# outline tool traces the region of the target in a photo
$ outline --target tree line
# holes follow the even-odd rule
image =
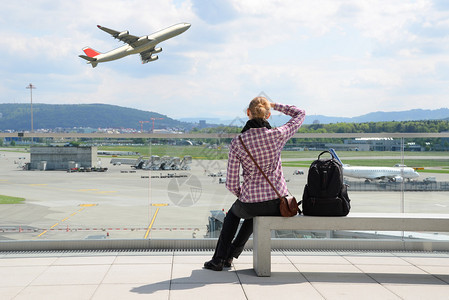
[[[422,121],[393,121],[377,122],[355,123],[342,123],[320,124],[303,125],[298,131],[298,133],[435,133],[449,131],[449,120],[424,120]],[[221,127],[206,128],[202,129],[194,128],[191,132],[206,133],[239,133],[242,127],[228,126],[219,126]]]
[[[436,133],[449,131],[449,120],[424,120],[422,121],[393,121],[377,122],[355,123],[309,124],[311,125],[303,125],[298,131],[298,133]],[[448,139],[436,138],[410,138],[405,140],[406,144],[411,142],[424,147],[426,151],[432,150],[443,151],[449,149],[449,144]],[[286,143],[289,145],[310,145],[318,143],[343,143],[345,138],[293,138]],[[198,129],[194,128],[193,132],[210,133],[240,133],[241,127],[220,126],[222,127]],[[222,139],[220,142],[229,143],[231,139]]]
[[[421,121],[394,121],[378,122],[356,123],[345,123],[323,124],[318,124],[304,125],[299,129],[298,133],[436,133],[449,131],[449,121],[445,120],[425,120]]]

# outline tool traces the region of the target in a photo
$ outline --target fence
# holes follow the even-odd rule
[[[439,191],[437,192],[445,191],[449,191],[449,182],[425,182],[421,181],[399,182],[369,182],[369,183],[361,181],[346,181],[346,184],[348,184],[348,190],[351,191],[415,191],[427,191]]]

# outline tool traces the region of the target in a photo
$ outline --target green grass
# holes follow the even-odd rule
[[[397,157],[400,162],[401,153],[397,151],[337,151],[338,156],[342,159],[348,157],[366,157],[370,159],[372,157],[380,158],[385,156],[392,157]],[[312,158],[316,159],[322,151],[282,151],[282,158],[294,159],[295,158]],[[427,156],[440,156],[443,158],[448,158],[448,152],[405,152],[404,155],[407,156],[419,156],[424,158]],[[323,157],[329,157],[329,154],[323,154]]]
[[[348,164],[352,166],[393,166],[396,164],[401,163],[400,159],[392,159],[370,158],[368,159],[359,159],[353,160],[349,159],[343,161],[344,164]],[[427,159],[424,157],[421,159],[405,159],[403,163],[409,167],[445,167],[449,166],[449,159],[443,159],[445,158],[437,159]]]
[[[433,168],[440,167],[443,169],[430,169],[418,170],[419,173],[432,173],[449,174],[449,159],[442,158],[440,159],[427,159],[424,155],[422,159],[406,159],[404,162],[406,166],[417,168]],[[396,159],[385,159],[374,157],[368,157],[365,159],[349,159],[343,160],[344,163],[353,166],[357,166],[388,167],[400,163],[400,158]],[[293,161],[283,162],[282,165],[287,167],[308,168],[313,160],[308,161]]]
[[[213,160],[218,159],[227,159],[228,149],[223,147],[218,147],[218,149],[212,149],[205,146],[185,146],[163,145],[150,145],[145,146],[100,146],[98,150],[121,151],[139,152],[142,155],[146,157],[153,155],[164,156],[164,155],[182,157],[186,155],[189,155],[196,159],[209,159]],[[390,151],[342,151],[337,153],[344,163],[354,164],[356,163],[347,162],[346,157],[366,157],[368,161],[375,157],[379,159],[386,156],[391,157],[396,157],[398,158],[390,161],[393,162],[385,166],[397,164],[400,163],[400,152]],[[321,151],[282,151],[282,159],[299,159],[310,158],[310,163],[317,158]],[[422,156],[424,160],[426,156],[441,156],[443,161],[447,161],[448,163],[442,166],[449,166],[449,159],[444,159],[448,157],[447,152],[406,152],[405,155]],[[323,157],[330,157],[326,153]],[[413,164],[407,163],[411,166]]]
[[[144,157],[148,157],[152,155],[164,156],[165,155],[170,156],[183,157],[189,155],[196,159],[216,160],[217,159],[227,159],[228,149],[222,147],[218,147],[217,149],[208,148],[205,146],[185,146],[163,145],[152,145],[150,146],[105,146],[99,147],[100,150],[115,151],[126,151],[137,152]]]
[[[282,166],[289,167],[304,167],[309,168],[312,162],[312,161],[309,162],[303,161],[299,162],[282,162]]]
[[[0,195],[0,204],[19,204],[26,200],[24,198],[14,197],[2,195]]]
[[[380,167],[378,166],[391,167],[396,164],[400,163],[400,160],[394,159],[386,159],[370,158],[366,158],[368,159],[344,160],[343,161],[344,164],[348,164],[352,166],[367,166]],[[449,166],[449,159],[412,159],[404,161],[405,165],[416,168],[421,167],[445,167]],[[292,167],[301,166],[310,166],[313,160],[308,161],[295,161],[283,162],[283,165]]]
[[[425,169],[423,170],[419,170],[416,172],[421,173],[430,173],[445,174],[449,174],[449,170],[437,169]]]
[[[29,148],[25,148],[24,146],[18,147],[14,147],[16,146],[10,148],[6,148],[4,146],[0,152],[4,152],[21,153],[27,153],[29,152]]]
[[[102,150],[139,152],[141,156],[148,157],[152,155],[164,156],[164,155],[181,157],[189,155],[196,159],[212,160],[221,159],[227,159],[228,149],[221,147],[214,149],[203,146],[185,146],[163,145],[150,145],[145,146],[102,146],[98,148]],[[338,154],[345,164],[356,166],[393,166],[401,162],[401,153],[392,151],[359,151],[355,152],[347,151],[338,152]],[[449,168],[449,160],[447,152],[405,152],[405,156],[419,156],[423,158],[405,159],[405,165],[411,167],[432,168],[436,167]],[[282,159],[306,159],[299,161],[293,161],[283,162],[283,166],[308,168],[313,161],[317,158],[321,151],[282,151]],[[428,159],[427,156],[437,156],[442,158],[434,159]],[[433,172],[434,170],[426,170],[426,172]],[[323,157],[330,157],[326,153]],[[351,157],[357,157],[357,159],[351,159]],[[389,157],[384,159],[383,157]]]

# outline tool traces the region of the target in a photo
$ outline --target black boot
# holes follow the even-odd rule
[[[216,271],[221,271],[223,270],[224,262],[222,259],[214,258],[213,259],[204,263],[204,268]]]
[[[226,259],[223,264],[224,267],[226,268],[230,268],[232,265],[233,259],[232,257],[227,259]]]

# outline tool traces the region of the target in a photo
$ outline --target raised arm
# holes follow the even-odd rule
[[[271,107],[275,110],[283,113],[292,117],[287,123],[282,126],[277,128],[277,129],[281,131],[286,140],[290,138],[295,134],[302,124],[305,118],[305,111],[296,107],[296,106],[277,103],[270,103]]]

